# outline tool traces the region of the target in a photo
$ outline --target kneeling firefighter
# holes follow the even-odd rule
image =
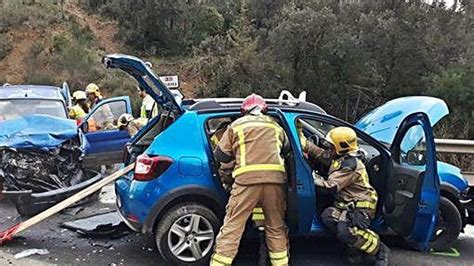
[[[362,159],[363,154],[360,152],[355,131],[347,127],[336,127],[329,131],[326,137],[330,147],[328,150],[322,149],[300,136],[304,152],[314,159],[321,160],[331,158],[332,162],[329,171],[327,180],[317,176],[315,180],[316,189],[323,194],[330,194],[335,196],[334,206],[324,210],[322,214],[322,219],[325,226],[337,236],[338,240],[344,243],[351,249],[360,251],[368,255],[375,256],[376,261],[374,265],[388,265],[388,257],[389,249],[381,241],[378,235],[373,231],[369,229],[370,224],[375,215],[378,196],[374,188],[370,185],[368,175]]]
[[[234,181],[227,206],[223,225],[216,239],[215,250],[210,262],[211,266],[230,265],[237,253],[240,241],[247,221],[256,205],[261,207],[265,216],[264,224],[271,265],[288,265],[288,245],[287,229],[284,219],[286,208],[285,192],[286,174],[283,155],[289,149],[287,137],[283,129],[270,117],[266,115],[267,105],[261,96],[253,94],[246,98],[242,104],[241,109],[243,116],[232,123],[224,133],[214,152],[215,159],[220,163],[226,164],[235,160],[235,165],[232,174]]]

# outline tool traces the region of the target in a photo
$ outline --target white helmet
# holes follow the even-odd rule
[[[117,121],[117,125],[119,129],[121,129],[125,127],[128,123],[134,119],[132,115],[127,113],[123,113],[125,114],[120,115]]]
[[[86,93],[83,91],[82,91],[78,90],[80,91],[75,91],[73,94],[73,100],[77,101],[78,100],[86,100],[87,96],[86,98]]]

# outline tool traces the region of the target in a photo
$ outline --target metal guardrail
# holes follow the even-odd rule
[[[474,154],[474,140],[469,140],[447,139],[435,139],[436,147],[436,151],[440,153],[446,153],[467,154]]]
[[[467,154],[474,154],[474,140],[468,140],[448,139],[435,139],[436,149],[437,152],[442,153]],[[472,186],[474,183],[474,172],[464,172],[463,170],[462,174],[468,181]]]

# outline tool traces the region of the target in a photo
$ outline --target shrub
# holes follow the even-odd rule
[[[1,60],[6,57],[12,48],[12,45],[9,39],[5,34],[1,33],[0,34],[0,60]]]

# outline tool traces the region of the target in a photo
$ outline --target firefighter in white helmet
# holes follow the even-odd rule
[[[125,113],[119,116],[117,123],[117,128],[118,126],[119,130],[123,130],[126,129],[131,137],[133,137],[141,128],[147,124],[148,120],[148,119],[139,117],[141,118],[134,119],[134,118],[131,114]]]
[[[72,99],[75,104],[75,105],[70,108],[69,112],[69,116],[72,120],[73,119],[79,120],[86,116],[86,115],[89,111],[89,108],[86,102],[86,93],[83,91],[74,91]]]

